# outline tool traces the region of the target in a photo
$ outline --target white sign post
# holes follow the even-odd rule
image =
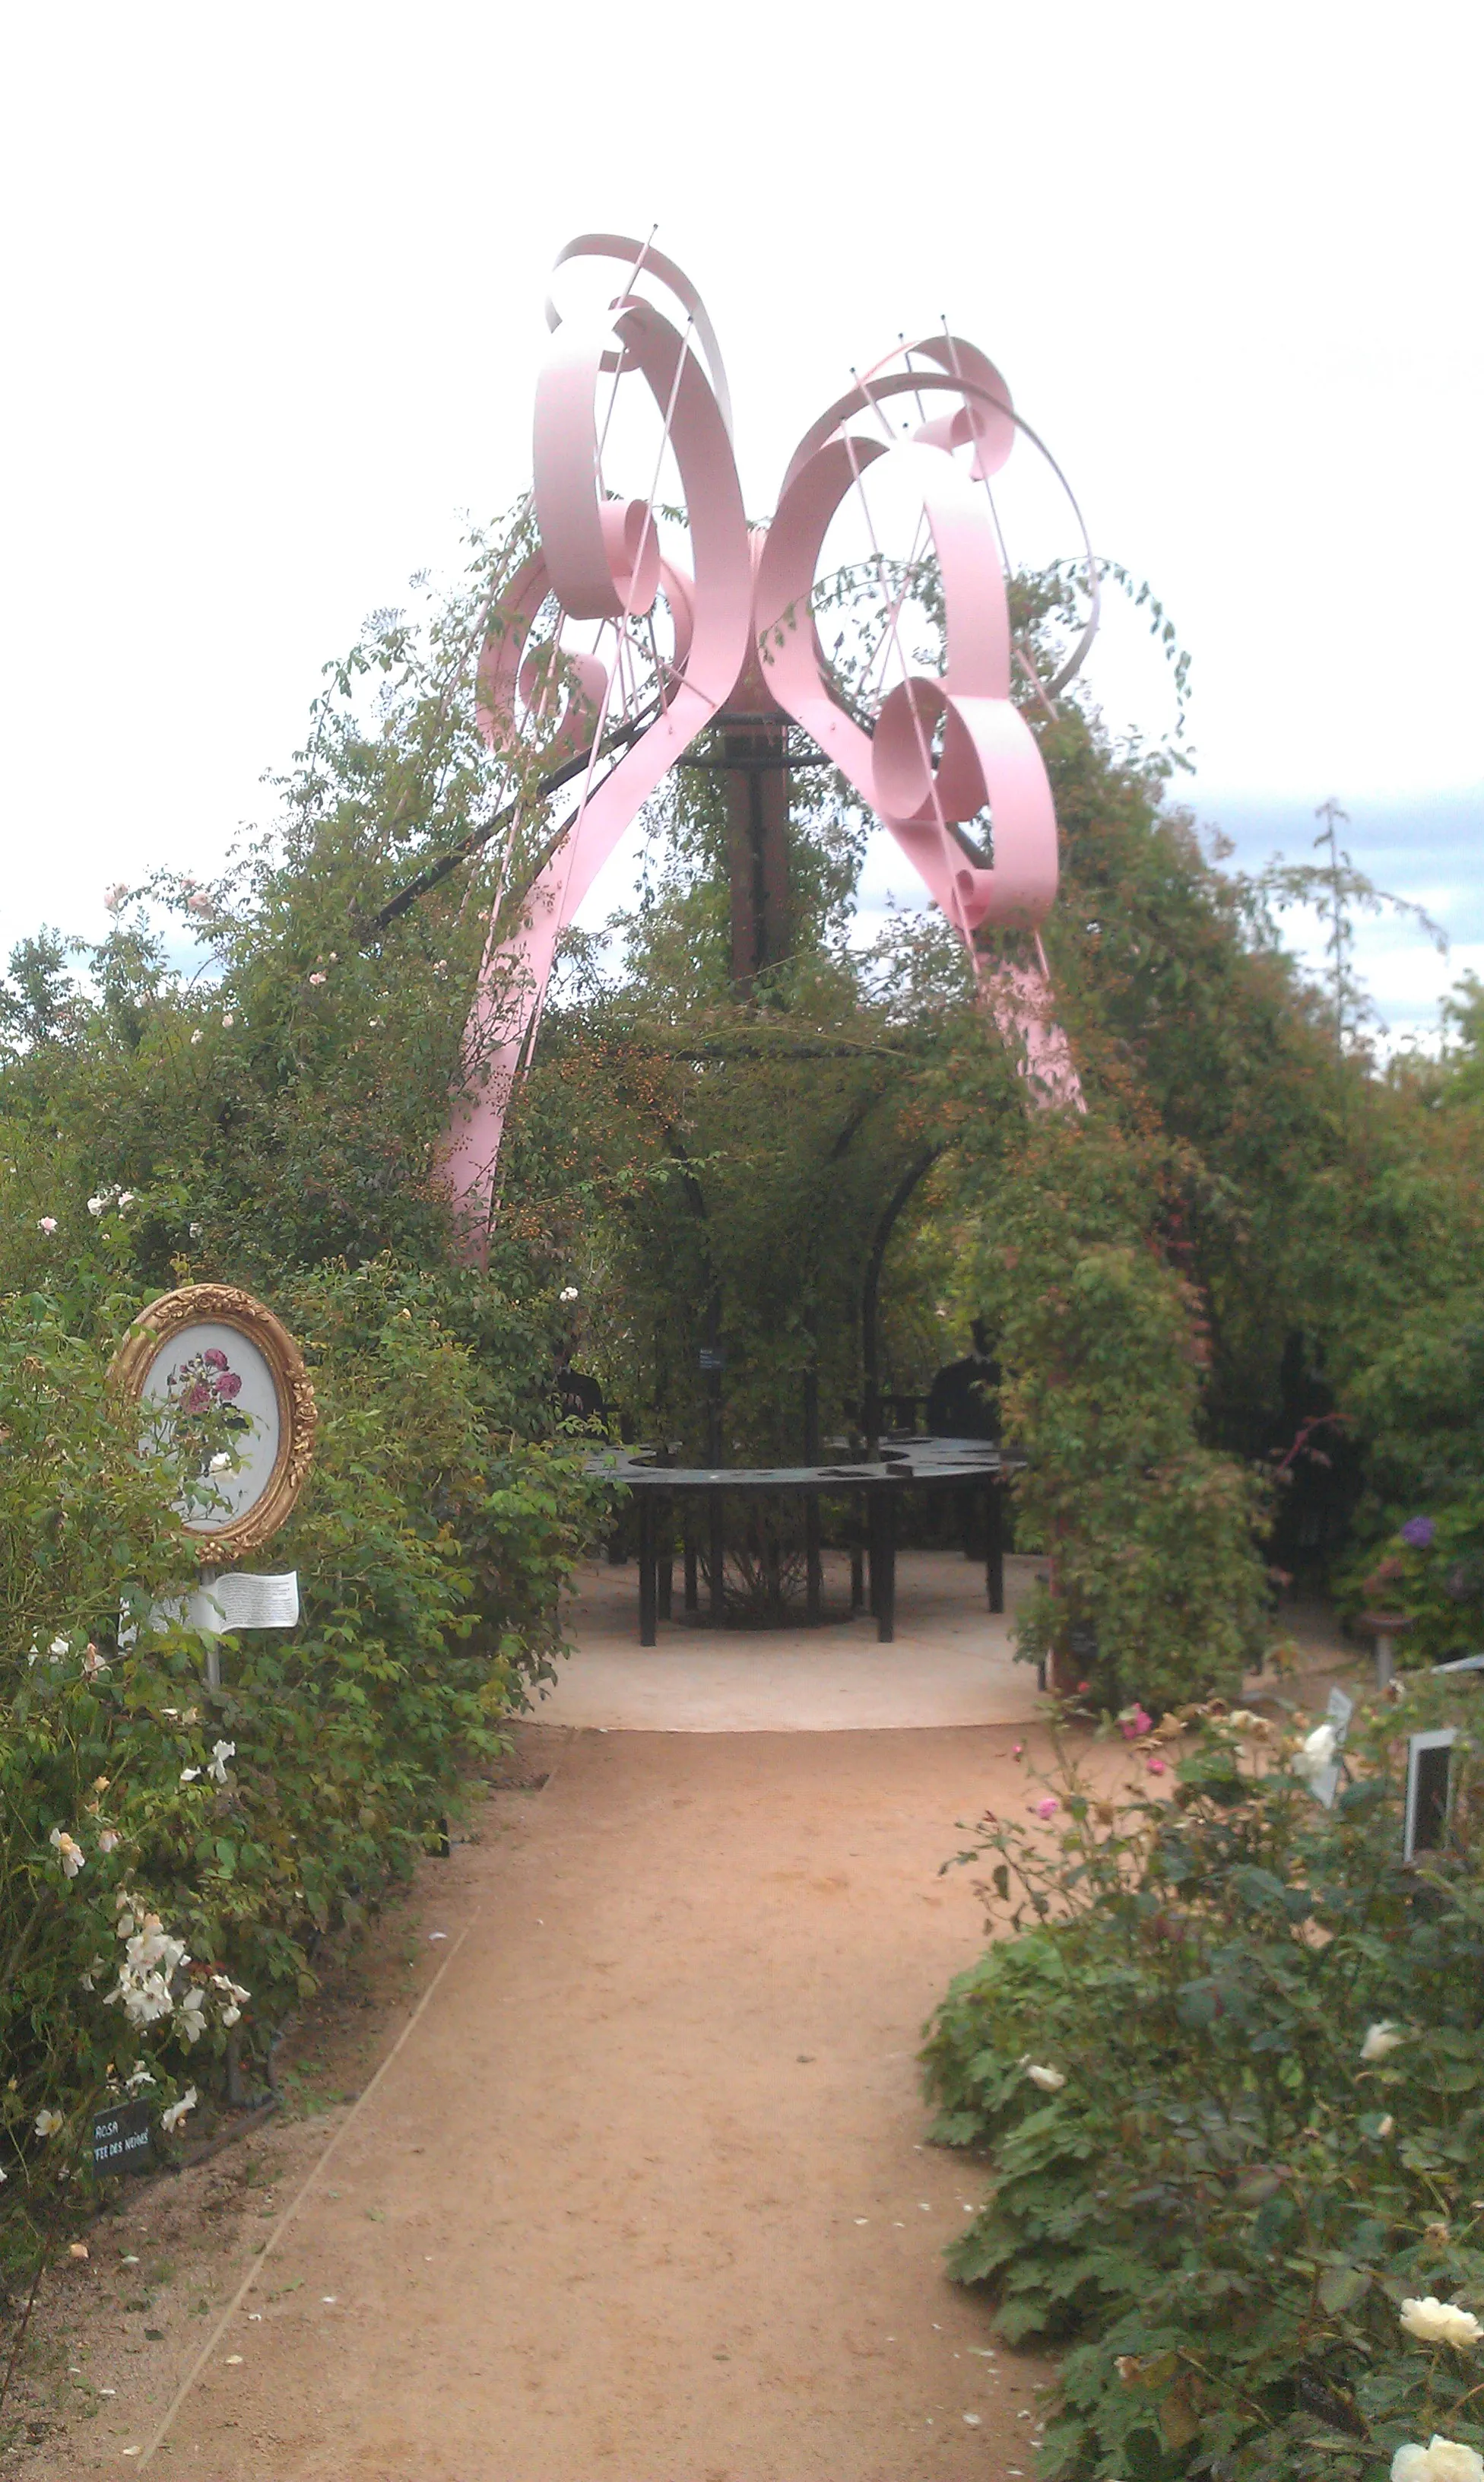
[[[1334,1756],[1330,1763],[1308,1779],[1314,1795],[1327,1809],[1334,1809],[1343,1769],[1343,1748],[1349,1723],[1354,1712],[1353,1702],[1338,1685],[1330,1690],[1325,1715],[1335,1729]]]
[[[298,1571],[265,1574],[243,1571],[218,1572],[206,1570],[196,1589],[150,1606],[151,1626],[174,1625],[194,1629],[207,1639],[206,1675],[209,1686],[221,1687],[219,1637],[245,1628],[290,1628],[297,1624],[299,1615]]]
[[[1451,1753],[1458,1737],[1455,1728],[1415,1733],[1409,1737],[1404,1823],[1403,1865],[1411,1865],[1419,1856],[1441,1850],[1445,1840],[1451,1806]]]

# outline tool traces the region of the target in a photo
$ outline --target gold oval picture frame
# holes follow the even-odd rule
[[[237,1465],[211,1483],[226,1513],[181,1519],[213,1566],[223,1566],[261,1547],[286,1521],[309,1473],[317,1413],[313,1389],[299,1347],[286,1328],[266,1306],[239,1287],[202,1282],[160,1296],[140,1313],[112,1361],[110,1377],[130,1405],[170,1408],[177,1428],[199,1417],[204,1436],[229,1438]]]

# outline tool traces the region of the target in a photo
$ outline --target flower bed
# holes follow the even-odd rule
[[[105,1381],[107,1351],[67,1335],[39,1297],[0,1307],[0,1593],[7,1621],[0,1662],[0,2269],[94,2196],[88,2154],[91,2114],[110,2101],[147,2098],[167,2137],[221,2091],[228,2038],[257,2083],[274,2029],[313,1984],[316,1948],[334,1927],[358,1924],[432,1842],[464,1766],[499,1749],[499,1721],[556,1658],[560,1581],[599,1516],[595,1491],[568,1443],[521,1439],[492,1419],[484,1373],[437,1315],[435,1288],[382,1265],[300,1279],[289,1308],[310,1347],[322,1411],[313,1478],[271,1562],[299,1571],[303,1617],[293,1632],[249,1632],[223,1644],[221,1689],[205,1681],[202,1640],[155,1614],[190,1564],[170,1505],[178,1479],[166,1461],[145,1461]]]
[[[1065,1753],[1045,1789],[1028,1788],[1033,1823],[985,1819],[966,1862],[986,1869],[985,1899],[1006,1936],[950,1987],[924,2053],[940,2142],[983,2150],[992,2164],[986,2201],[950,2254],[953,2275],[991,2293],[1002,2334],[1070,2344],[1039,2470],[1058,2482],[1165,2482],[1190,2473],[1222,2482],[1363,2481],[1394,2468],[1398,2482],[1475,2482],[1484,2424],[1484,1894],[1477,1878],[1479,1683],[1422,1681],[1350,1727],[1350,1780],[1331,1812],[1308,1789],[1303,1735],[1219,1705],[1193,1712],[1162,1743],[1163,1781],[1112,1800]],[[1413,1871],[1400,1863],[1404,1733],[1445,1721],[1461,1725],[1449,1849]]]

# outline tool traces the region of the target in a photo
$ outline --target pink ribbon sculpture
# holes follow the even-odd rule
[[[651,247],[608,234],[571,242],[560,258],[617,261],[622,288],[599,317],[563,320],[547,304],[555,340],[536,390],[533,505],[539,544],[493,612],[479,667],[480,726],[496,752],[538,752],[581,786],[574,811],[552,839],[513,932],[491,931],[465,1036],[459,1091],[441,1159],[471,1254],[482,1254],[509,1097],[532,1050],[558,942],[624,832],[686,750],[719,717],[793,718],[891,832],[964,942],[984,1002],[1038,1103],[1084,1108],[1036,934],[1057,891],[1057,841],[1052,792],[1036,741],[1010,697],[1012,659],[1034,680],[1012,638],[991,485],[1022,431],[1061,473],[1013,409],[1004,380],[977,349],[947,333],[900,349],[820,415],[795,451],[771,525],[749,529],[733,455],[729,394],[712,325],[689,279]],[[882,595],[882,647],[899,676],[848,697],[824,657],[812,604],[830,522],[851,498],[865,515]],[[875,466],[920,512],[941,584],[946,660],[940,673],[915,671],[900,642],[911,580],[893,589],[861,485]],[[660,415],[660,449],[678,468],[691,566],[665,552],[674,515],[650,497],[614,497],[603,471],[620,380],[640,376]],[[987,924],[1024,930],[1032,953],[1021,964],[986,964],[975,937]],[[1033,685],[1047,703],[1079,668],[1097,623],[1097,568],[1082,529],[1094,601],[1080,641],[1054,683]],[[641,277],[664,286],[686,314],[684,330],[637,290]],[[908,432],[892,426],[905,397],[919,418]]]

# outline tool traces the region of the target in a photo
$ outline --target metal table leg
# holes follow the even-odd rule
[[[994,1614],[1002,1614],[1004,1607],[1004,1567],[1003,1487],[1002,1478],[996,1476],[987,1483],[985,1492],[986,1578],[989,1611]]]
[[[722,1495],[718,1490],[708,1494],[710,1587],[710,1608],[713,1619],[720,1620],[724,1615],[724,1540]]]
[[[666,1511],[664,1544],[657,1556],[657,1610],[659,1618],[667,1621],[672,1618],[673,1600],[673,1545],[670,1537],[668,1516]]]
[[[778,1533],[769,1520],[769,1511],[762,1506],[759,1513],[760,1549],[765,1588],[766,1608],[770,1619],[780,1619],[782,1612],[782,1591],[781,1567]]]
[[[688,1497],[685,1503],[683,1549],[684,1565],[684,1608],[690,1614],[698,1610],[698,1577],[697,1548],[691,1501]]]
[[[821,1611],[820,1501],[817,1492],[811,1492],[805,1496],[804,1511],[806,1571],[806,1619],[812,1623],[819,1623]]]
[[[638,1502],[639,1638],[640,1646],[653,1647],[657,1642],[658,1597],[657,1563],[657,1518],[656,1496],[651,1491],[643,1490],[634,1493]]]
[[[875,1593],[878,1642],[891,1644],[895,1637],[895,1578],[897,1514],[894,1493],[887,1488],[872,1494],[877,1508],[874,1570],[878,1571]]]

